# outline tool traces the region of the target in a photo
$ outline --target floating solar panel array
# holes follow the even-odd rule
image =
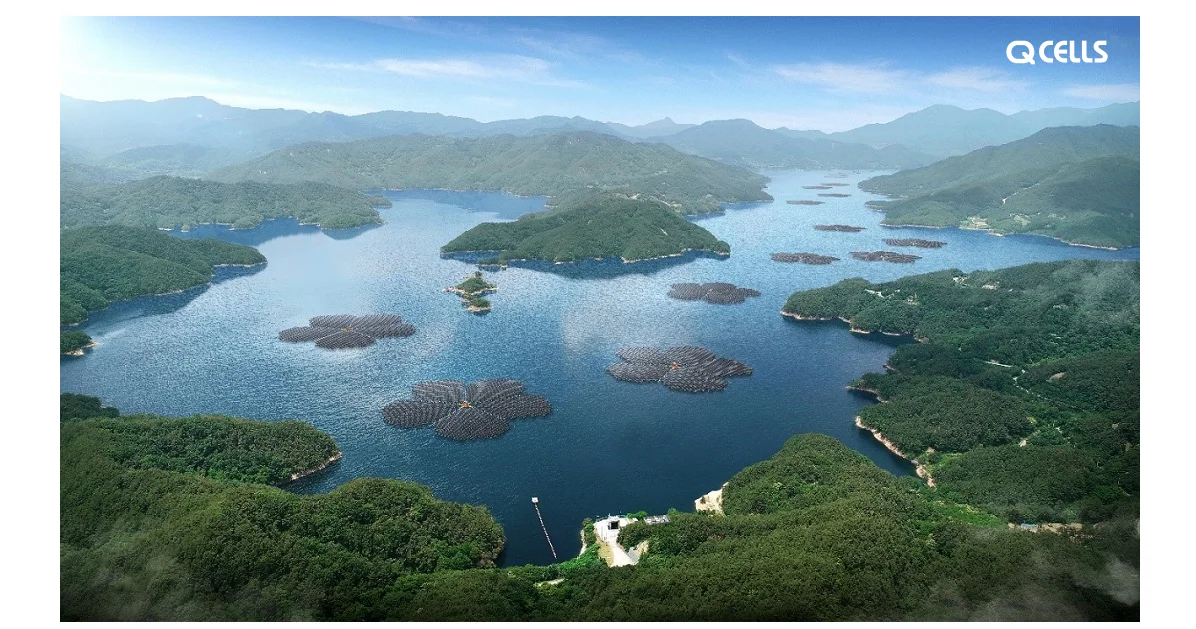
[[[853,233],[863,231],[864,227],[839,224],[821,224],[813,226],[815,230],[824,231],[845,232],[849,232]]]
[[[780,262],[796,262],[815,265],[820,265],[829,264],[840,259],[836,257],[804,252],[787,253],[787,252],[772,253],[770,257],[773,261]]]
[[[293,327],[279,332],[279,339],[288,342],[302,342],[315,341],[316,346],[328,349],[358,348],[372,345],[378,338],[393,337],[406,337],[415,333],[415,326],[404,322],[398,315],[388,314],[358,316],[343,314],[341,315],[324,315],[311,318],[308,326]]]
[[[415,428],[432,425],[437,436],[461,441],[499,437],[509,430],[511,419],[546,416],[553,411],[545,397],[526,393],[523,383],[517,380],[500,378],[476,381],[468,384],[453,380],[425,381],[412,386],[412,399],[395,401],[382,408],[383,419],[388,423],[399,428]]]
[[[926,248],[940,248],[948,243],[941,241],[928,240],[916,238],[887,238],[883,241],[890,246],[902,246]]]
[[[682,283],[672,284],[667,295],[675,299],[694,301],[699,300],[720,304],[732,304],[744,302],[747,297],[758,297],[761,293],[755,289],[738,287],[733,284],[722,282],[702,283]]]
[[[607,371],[617,379],[635,383],[660,382],[671,389],[693,393],[722,390],[726,385],[726,377],[748,375],[752,372],[750,367],[732,359],[719,357],[704,348],[692,346],[680,346],[661,349],[646,347],[621,348],[617,353],[622,362],[607,366]]]
[[[888,251],[873,251],[871,252],[851,252],[851,255],[858,260],[869,261],[884,261],[896,263],[912,263],[921,257],[919,256]]]

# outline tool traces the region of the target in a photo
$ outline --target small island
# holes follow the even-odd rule
[[[822,190],[828,190],[832,188],[832,185],[824,184],[820,185],[808,185],[802,186],[803,189]]]
[[[894,238],[888,238],[883,241],[890,246],[918,247],[921,248],[940,248],[947,244],[946,242],[913,238],[904,239]]]
[[[839,187],[848,186],[849,184],[841,182],[825,182],[820,185],[830,187]]]
[[[796,263],[800,263],[816,265],[824,265],[840,260],[836,257],[804,252],[790,253],[780,252],[771,254],[771,259],[776,262]]]
[[[849,197],[852,195],[845,193],[819,193],[818,196],[824,197],[828,197],[841,198]]]
[[[827,225],[815,225],[814,229],[820,231],[848,232],[853,233],[862,231],[867,228],[862,227],[838,224],[831,224]]]
[[[815,200],[789,200],[785,203],[793,205],[810,205],[810,206],[823,204],[826,202]]]
[[[719,255],[730,255],[730,246],[699,225],[684,218],[678,208],[655,199],[627,197],[616,193],[598,193],[565,203],[552,210],[525,215],[514,221],[499,223],[481,223],[441,247],[441,254],[458,254],[495,253],[484,263],[502,265],[513,261],[536,260],[556,263],[575,262],[587,259],[621,260],[625,263],[680,256],[690,252],[703,252]]]
[[[880,211],[884,211],[890,202],[882,200],[871,200],[864,203],[865,207],[872,210]]]
[[[897,263],[912,263],[921,257],[919,256],[888,251],[873,251],[869,252],[850,252],[855,259],[866,261],[883,261]]]
[[[459,295],[467,311],[475,313],[482,313],[490,311],[492,307],[490,302],[483,295],[496,291],[498,286],[485,282],[482,271],[476,271],[470,275],[461,283],[452,287],[445,287],[445,291]]]

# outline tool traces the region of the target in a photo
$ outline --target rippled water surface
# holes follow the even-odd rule
[[[736,206],[699,222],[733,247],[729,259],[684,258],[633,265],[595,262],[515,268],[488,274],[500,289],[490,297],[495,310],[481,317],[464,312],[456,296],[441,291],[475,269],[469,263],[439,257],[438,247],[480,221],[507,220],[541,207],[544,199],[432,190],[391,192],[383,226],[330,233],[283,219],[246,232],[206,226],[182,237],[214,236],[259,247],[270,263],[259,270],[220,269],[214,285],[179,294],[130,300],[93,315],[83,327],[100,345],[83,357],[62,359],[61,390],[95,395],[124,411],[178,415],[214,413],[265,419],[303,419],[332,435],[346,454],[340,463],[292,488],[302,492],[324,492],[360,475],[397,478],[429,485],[439,498],[486,505],[507,531],[506,564],[552,561],[529,498],[536,495],[561,558],[577,553],[581,519],[610,512],[683,510],[745,466],[767,459],[793,434],[816,431],[834,436],[897,475],[911,470],[852,423],[857,411],[870,402],[843,388],[863,372],[880,370],[897,340],[853,335],[839,323],[798,323],[778,314],[789,293],[858,275],[876,281],[951,267],[971,270],[1071,258],[1137,259],[1137,249],[1114,252],[1068,246],[1039,236],[998,237],[971,231],[880,228],[881,214],[863,207],[870,196],[853,187],[866,173],[833,180],[825,172],[769,172],[774,203]],[[516,420],[511,431],[497,439],[463,444],[437,438],[430,429],[402,430],[383,424],[379,410],[421,380],[514,377],[550,400],[555,412],[547,418]],[[618,382],[603,371],[623,345],[699,345],[752,366],[752,376],[732,378],[723,392],[684,395],[659,385]],[[410,339],[385,339],[363,350],[330,351],[277,341],[277,332],[321,313],[398,313],[419,328]],[[762,295],[738,306],[676,301],[664,296],[671,283],[725,281],[760,290]],[[885,249],[884,237],[921,237],[949,242],[942,249],[901,249],[924,257],[913,264],[855,261],[849,251]],[[776,251],[809,251],[844,259],[827,266],[775,263],[768,256]],[[800,187],[827,181],[849,182],[849,198],[823,198]],[[867,226],[859,234],[813,231],[818,222]],[[822,206],[787,205],[787,199],[821,199]]]

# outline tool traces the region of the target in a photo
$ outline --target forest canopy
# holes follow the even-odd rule
[[[83,227],[62,231],[60,241],[60,323],[65,324],[78,323],[85,319],[88,312],[103,309],[109,301],[181,290],[210,283],[216,265],[255,265],[265,263],[265,258],[256,249],[212,239],[182,240],[153,229],[113,226]]]

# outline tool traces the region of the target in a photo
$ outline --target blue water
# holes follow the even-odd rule
[[[61,390],[95,395],[124,411],[178,415],[214,413],[265,419],[302,419],[331,434],[346,454],[340,464],[293,487],[300,492],[323,492],[361,475],[397,478],[427,484],[439,498],[486,505],[506,529],[506,564],[552,561],[529,499],[538,495],[546,523],[562,559],[578,552],[580,520],[610,512],[683,510],[747,465],[767,459],[793,434],[812,431],[832,435],[896,475],[911,470],[852,422],[868,400],[844,390],[860,374],[880,369],[898,341],[882,336],[859,337],[836,323],[796,322],[777,313],[790,293],[858,275],[877,281],[949,267],[971,270],[1071,258],[1138,259],[1137,249],[1114,252],[1068,246],[1042,237],[996,237],[975,231],[879,228],[880,214],[862,206],[871,196],[847,187],[852,196],[816,206],[787,206],[786,199],[820,198],[799,186],[828,181],[824,172],[775,172],[770,187],[777,202],[736,206],[700,223],[733,247],[730,259],[694,257],[643,265],[596,263],[511,268],[488,275],[499,286],[489,315],[471,316],[443,287],[457,283],[474,266],[438,255],[438,247],[478,222],[511,218],[540,208],[544,200],[499,194],[434,191],[387,192],[395,206],[382,211],[384,226],[328,233],[281,219],[244,232],[204,226],[181,237],[215,236],[256,245],[270,262],[263,269],[221,269],[214,285],[174,295],[129,300],[92,316],[83,328],[100,343],[84,357],[61,360]],[[509,433],[495,440],[461,443],[436,438],[431,430],[400,430],[382,423],[380,407],[407,394],[416,381],[444,378],[469,380],[494,377],[523,379],[530,392],[547,396],[555,410],[548,418],[517,420]],[[684,395],[659,385],[618,382],[604,372],[619,346],[696,344],[751,365],[753,375],[731,379],[723,392]],[[383,340],[370,348],[335,352],[277,341],[277,333],[319,313],[398,313],[419,328],[411,338]],[[671,282],[727,281],[761,290],[762,296],[731,306],[671,300],[665,296]],[[942,250],[909,249],[924,258],[911,265],[851,260],[849,251],[883,249],[883,237],[921,237],[948,241]],[[828,266],[773,263],[770,252],[809,251],[843,258]],[[813,231],[817,222],[868,226],[856,234]],[[869,174],[860,173],[839,181],[855,183]]]

